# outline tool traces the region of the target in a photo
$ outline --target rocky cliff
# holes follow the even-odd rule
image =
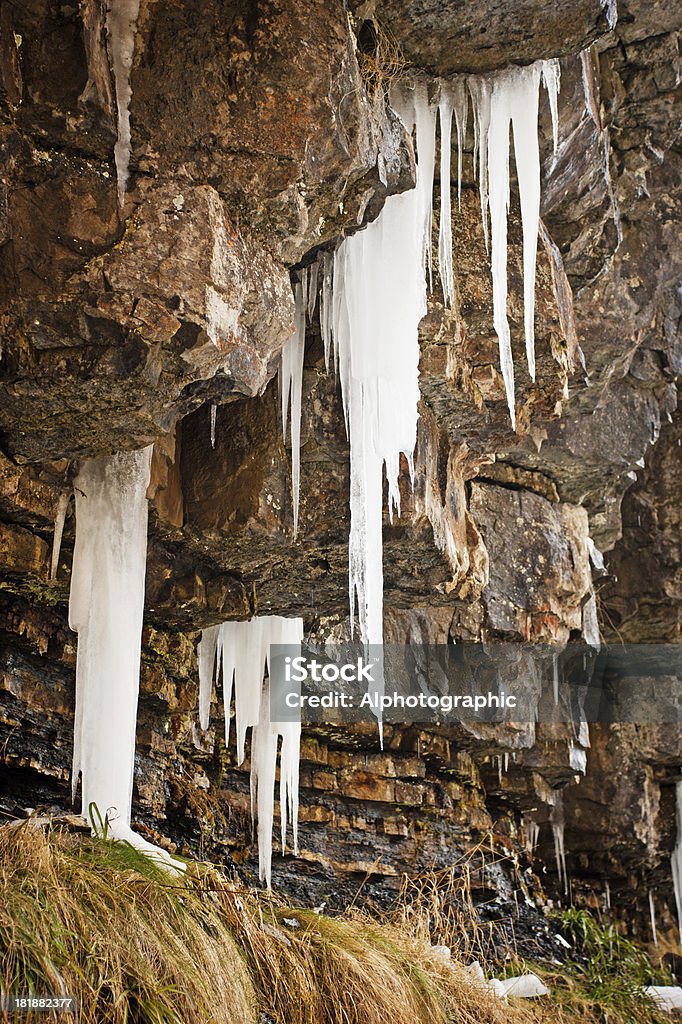
[[[536,294],[537,381],[522,370],[523,325],[521,231],[517,194],[510,198],[509,313],[517,365],[517,431],[510,427],[492,320],[492,292],[469,135],[465,138],[461,206],[452,204],[456,300],[448,309],[436,281],[420,329],[420,422],[414,491],[404,466],[402,516],[384,524],[385,636],[401,642],[515,639],[564,643],[599,630],[607,642],[680,642],[682,449],[676,388],[682,360],[679,232],[682,178],[678,4],[588,0],[473,3],[334,2],[140,3],[130,81],[131,154],[125,203],[119,205],[114,157],[118,110],[104,0],[73,4],[34,0],[0,10],[2,197],[0,203],[0,691],[3,806],[8,810],[68,803],[76,639],[65,617],[75,525],[69,504],[57,572],[50,573],[52,537],[60,496],[68,496],[79,459],[154,443],[143,662],[137,744],[134,820],[155,839],[252,869],[247,777],[220,736],[218,704],[208,733],[198,726],[196,644],[201,627],[258,613],[299,615],[317,637],[342,636],[347,627],[348,448],[337,382],[326,370],[316,319],[306,332],[299,537],[293,540],[289,453],[282,440],[274,375],[295,314],[289,276],[377,215],[388,195],[414,186],[414,143],[386,101],[386,85],[396,78],[486,71],[560,55],[559,148],[553,153],[549,111],[542,105],[543,205]],[[612,903],[624,912],[634,884],[653,891],[662,926],[672,927],[674,905],[668,860],[675,840],[674,785],[682,767],[680,728],[601,726],[578,738],[587,755],[582,779],[568,726],[488,730],[388,727],[383,754],[371,728],[307,730],[302,746],[301,858],[279,858],[274,878],[316,900],[354,891],[367,874],[376,897],[389,896],[400,872],[446,866],[469,854],[485,834],[557,889],[550,815],[562,793],[568,874],[584,900],[600,901],[608,881]],[[456,542],[457,562],[445,558],[424,510],[426,493]],[[646,894],[633,924],[648,939]],[[526,832],[529,820],[541,829],[535,852]],[[606,554],[603,571],[590,563],[595,547]]]

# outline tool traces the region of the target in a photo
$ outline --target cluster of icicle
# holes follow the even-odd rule
[[[114,149],[119,205],[123,206],[127,187],[131,142],[130,117],[130,103],[132,96],[130,77],[133,62],[136,26],[139,13],[140,0],[109,0],[107,5],[106,24],[109,46],[109,52],[113,70],[117,108],[117,141]]]
[[[73,770],[73,796],[81,774],[83,815],[90,818],[94,831],[126,841],[163,862],[174,865],[167,853],[143,840],[130,827],[145,582],[148,515],[146,493],[149,482],[152,446],[142,450],[85,461],[74,482],[76,529],[69,607],[69,624],[78,633]]]
[[[203,630],[198,650],[200,691],[199,706],[201,728],[208,729],[213,680],[222,677],[226,744],[229,744],[231,705],[234,693],[237,759],[240,764],[244,761],[246,731],[251,728],[251,816],[257,823],[260,878],[270,887],[275,778],[279,739],[281,736],[280,769],[280,809],[282,852],[286,843],[287,819],[291,819],[294,853],[298,851],[297,835],[298,817],[298,782],[301,723],[279,723],[270,721],[269,683],[265,677],[271,645],[299,645],[303,638],[303,623],[301,618],[290,619],[274,616],[263,616],[244,622],[226,622]]]
[[[507,219],[510,195],[509,148],[512,128],[523,228],[524,302],[525,339],[529,372],[534,379],[534,290],[540,202],[540,162],[537,129],[540,82],[548,89],[556,147],[559,64],[552,60],[496,73],[441,82],[438,102],[430,100],[426,83],[394,89],[390,101],[409,132],[416,133],[417,188],[388,198],[378,219],[342,242],[333,255],[325,253],[321,262],[305,269],[295,287],[296,329],[284,348],[280,373],[283,427],[286,436],[287,410],[291,406],[292,482],[295,533],[298,529],[301,395],[306,310],[311,316],[320,289],[320,323],[327,368],[332,360],[340,381],[351,459],[349,566],[349,594],[352,626],[356,608],[363,643],[382,643],[383,595],[382,540],[383,470],[387,476],[389,514],[400,511],[399,472],[402,453],[412,474],[418,415],[418,325],[426,311],[427,276],[432,283],[432,206],[436,144],[436,118],[441,123],[439,268],[445,302],[450,306],[454,299],[450,183],[452,121],[454,116],[458,148],[458,197],[461,192],[462,160],[470,102],[473,109],[474,164],[477,169],[486,246],[490,243],[493,284],[494,324],[499,339],[500,361],[511,419],[515,426],[514,372],[507,307]]]

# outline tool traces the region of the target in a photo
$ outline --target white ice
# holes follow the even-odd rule
[[[658,945],[656,921],[655,905],[652,891],[649,889],[648,895],[648,899],[650,916],[650,920],[652,932],[652,937],[654,945]]]
[[[74,482],[76,529],[69,607],[69,624],[78,634],[76,670],[76,698],[72,784],[74,793],[81,773],[83,816],[89,819],[95,833],[106,832],[109,837],[127,841],[169,865],[174,864],[168,854],[137,836],[130,828],[145,581],[148,514],[146,492],[149,481],[152,448],[84,461]]]
[[[565,830],[563,803],[563,790],[555,791],[555,798],[550,817],[551,826],[554,840],[555,854],[559,883],[563,886],[564,892],[568,894],[568,879],[566,867],[565,844],[564,836]]]
[[[445,305],[451,308],[454,300],[454,284],[452,242],[452,228],[450,168],[451,156],[451,137],[453,102],[450,92],[444,86],[441,90],[439,106],[440,141],[440,209],[439,232],[439,270]]]
[[[118,135],[114,151],[117,175],[118,198],[121,207],[124,203],[129,171],[131,141],[130,118],[130,104],[132,96],[130,77],[134,54],[136,26],[139,12],[140,0],[109,0],[107,6],[106,25],[109,42],[109,50],[114,76],[115,92],[117,105]]]
[[[540,202],[540,167],[538,133],[539,86],[543,80],[548,91],[552,116],[555,149],[558,137],[557,98],[559,87],[559,66],[557,61],[540,61],[528,67],[511,68],[488,76],[471,76],[467,82],[474,110],[474,163],[478,159],[479,188],[485,239],[488,246],[488,212],[490,216],[491,260],[493,284],[493,320],[499,343],[500,363],[512,423],[515,427],[514,369],[507,309],[507,221],[510,197],[509,137],[512,128],[522,221],[524,284],[524,329],[529,375],[535,380],[534,307],[537,244]],[[464,112],[467,105],[464,93]],[[459,147],[461,155],[463,137]]]
[[[430,265],[430,251],[436,107],[429,102],[425,85],[420,85],[391,99],[409,131],[416,126],[417,148],[417,185],[414,190],[388,198],[378,219],[342,243],[335,253],[333,283],[333,340],[351,451],[349,570],[349,593],[352,625],[357,608],[362,643],[381,644],[383,636],[383,582],[382,543],[383,468],[387,476],[389,512],[401,509],[398,483],[401,452],[411,468],[416,441],[419,355],[418,325],[426,310],[425,264]]]
[[[51,558],[50,573],[50,580],[56,579],[58,570],[64,526],[70,498],[70,492],[62,492],[59,497],[55,517]]]
[[[290,412],[291,434],[291,461],[292,465],[291,478],[293,513],[293,532],[296,539],[298,528],[300,485],[300,441],[302,397],[303,366],[305,347],[306,308],[311,316],[315,305],[317,282],[317,265],[315,263],[314,290],[308,291],[309,277],[307,267],[298,283],[294,285],[295,309],[295,329],[282,348],[279,376],[283,438],[286,443],[288,417]]]
[[[501,979],[491,979],[487,987],[496,995],[505,1001],[510,996],[517,998],[535,998],[547,995],[551,992],[534,973],[528,973],[523,975]]]
[[[260,878],[270,887],[275,778],[278,745],[281,737],[279,790],[282,851],[286,847],[287,823],[291,822],[294,852],[298,851],[298,793],[300,734],[300,722],[270,722],[269,680],[265,679],[271,644],[299,645],[303,638],[303,619],[266,616],[243,622],[228,622],[203,629],[198,651],[200,694],[199,704],[201,728],[208,728],[213,679],[222,677],[226,742],[229,742],[231,699],[234,691],[237,757],[240,764],[244,761],[246,731],[251,728],[251,785],[252,816],[257,825]]]
[[[677,1013],[682,1011],[682,988],[677,986],[648,986],[644,988],[644,992],[653,999],[660,1009],[669,1013]]]

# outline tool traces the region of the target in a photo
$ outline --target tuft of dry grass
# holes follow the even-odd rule
[[[375,20],[363,23],[369,37],[364,45],[362,37],[358,38],[356,53],[359,69],[368,94],[374,100],[386,96],[391,85],[407,76],[407,63],[398,42],[391,33]]]
[[[461,958],[447,959],[432,949],[433,935],[459,937],[474,906],[452,910],[459,896],[454,882],[436,874],[416,884],[396,912],[379,920],[355,909],[334,918],[292,907],[275,894],[248,889],[211,866],[191,863],[184,878],[172,878],[128,845],[36,827],[30,823],[0,828],[0,990],[7,994],[76,995],[80,1003],[79,1024],[256,1024],[441,1024],[568,1024],[578,1019],[588,1024],[603,1024],[605,992],[569,966],[545,974],[553,995],[539,1000],[501,1002],[473,979]],[[627,1002],[619,1003],[616,983],[609,988],[608,1024],[650,1024],[661,1019],[631,985]],[[76,1018],[68,1014],[25,1013],[15,1020],[30,1024],[56,1018],[63,1024]],[[602,945],[604,977],[611,969],[607,947]],[[587,937],[601,943],[599,931]]]
[[[203,1024],[207,1021],[247,1024],[256,1020],[255,993],[239,948],[220,914],[187,884],[169,882],[169,876],[128,845],[55,831],[47,833],[28,822],[24,826],[0,828],[0,988],[6,994],[75,995],[80,1000],[79,1024],[145,1022],[152,1024]],[[49,1019],[49,1013],[21,1014],[22,1024]],[[77,1019],[70,1014],[59,1014],[62,1023]]]

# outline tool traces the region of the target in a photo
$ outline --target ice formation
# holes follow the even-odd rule
[[[82,779],[82,814],[90,819],[94,831],[127,841],[164,862],[173,863],[167,853],[141,839],[130,827],[146,563],[147,523],[146,491],[149,482],[152,448],[84,461],[74,484],[76,520],[76,533],[69,603],[69,624],[78,634],[76,673],[76,699],[72,785],[74,797],[80,772]]]
[[[271,644],[299,645],[303,638],[303,619],[266,616],[244,622],[227,622],[203,630],[198,650],[200,694],[199,699],[200,725],[204,729],[208,728],[213,680],[222,677],[226,743],[229,743],[231,701],[234,692],[237,757],[240,764],[244,761],[246,731],[251,727],[251,807],[253,820],[257,822],[260,878],[270,887],[275,778],[278,744],[281,737],[279,790],[282,850],[286,844],[287,822],[291,821],[294,852],[298,851],[298,782],[300,739],[300,723],[270,722],[269,683],[265,677]]]
[[[539,824],[532,819],[524,816],[522,820],[523,831],[525,836],[525,847],[529,856],[533,856],[538,843],[540,830]]]
[[[521,206],[523,238],[525,338],[529,372],[534,377],[534,297],[540,197],[540,164],[537,131],[540,81],[544,81],[549,95],[556,149],[559,62],[550,60],[498,73],[440,82],[438,102],[432,102],[425,82],[392,88],[390,101],[407,129],[416,135],[417,181],[413,190],[388,198],[378,219],[342,242],[333,256],[325,252],[296,285],[296,328],[283,353],[280,375],[284,432],[290,402],[292,426],[292,484],[295,532],[298,524],[299,441],[300,394],[297,390],[301,366],[306,309],[310,318],[320,291],[320,326],[327,369],[331,361],[340,378],[344,413],[351,451],[349,582],[351,626],[358,615],[362,643],[382,643],[383,608],[382,519],[384,468],[387,476],[389,515],[400,511],[399,474],[401,453],[405,455],[412,475],[416,439],[419,359],[418,325],[426,310],[426,270],[432,284],[432,215],[437,113],[440,127],[440,192],[439,269],[446,306],[454,302],[450,182],[452,123],[454,114],[458,149],[458,199],[461,193],[462,163],[470,98],[473,108],[474,146],[486,243],[490,213],[495,327],[499,338],[501,365],[512,422],[515,426],[514,377],[509,326],[507,318],[507,216],[509,204],[509,131],[512,126]]]
[[[50,573],[49,580],[54,580],[57,576],[64,526],[70,498],[70,492],[62,492],[59,497],[55,517],[51,558]]]
[[[672,1014],[682,1012],[682,988],[678,986],[648,986],[643,989],[644,993],[654,1000],[654,1001],[662,1011]]]
[[[130,77],[134,54],[136,26],[139,12],[140,0],[109,0],[107,7],[106,24],[109,43],[109,51],[114,75],[115,91],[117,106],[118,136],[114,151],[116,167],[119,204],[123,207],[129,173],[131,139],[130,122],[130,104],[132,96]]]
[[[294,539],[297,535],[298,527],[300,484],[300,441],[302,398],[303,367],[305,343],[306,312],[310,317],[314,309],[317,283],[317,264],[314,264],[315,272],[314,281],[309,282],[308,268],[303,271],[302,279],[294,285],[295,309],[295,328],[282,349],[279,377],[283,438],[286,443],[288,417],[291,425],[291,453],[292,469],[291,474]],[[312,310],[308,301],[309,295],[308,286],[310,282],[314,286],[310,291],[312,298]]]
[[[493,994],[506,1001],[509,996],[517,998],[536,998],[550,994],[550,991],[534,973],[528,973],[503,979],[492,978],[488,984],[488,988]]]
[[[648,899],[652,937],[654,945],[658,945],[656,921],[655,905],[652,891],[649,889],[648,895]]]
[[[565,827],[563,803],[563,791],[556,791],[550,819],[554,842],[557,869],[560,885],[563,885],[564,892],[568,895],[568,879],[566,867],[565,846],[564,836],[565,832]]]
[[[418,324],[426,310],[425,263],[430,266],[432,201],[435,148],[435,106],[429,103],[425,85],[403,91],[395,105],[408,128],[416,126],[418,163],[416,189],[388,198],[378,220],[343,242],[334,255],[332,329],[335,362],[341,382],[342,400],[351,449],[351,523],[349,543],[349,593],[352,624],[357,609],[362,643],[381,644],[383,636],[383,585],[382,538],[383,471],[386,467],[389,513],[401,509],[398,482],[401,452],[405,455],[411,469],[416,441],[419,361]]]
[[[677,913],[679,933],[682,937],[682,781],[677,781],[676,786],[676,841],[671,860],[671,866]]]
[[[544,81],[550,99],[555,149],[558,141],[557,101],[559,86],[559,66],[557,61],[539,61],[528,67],[511,68],[488,76],[474,76],[464,79],[441,83],[440,115],[441,135],[441,211],[439,241],[439,265],[445,303],[451,305],[453,296],[450,209],[449,190],[446,185],[450,180],[450,121],[454,109],[457,128],[458,154],[458,196],[461,191],[462,155],[465,139],[468,103],[467,89],[473,106],[474,142],[474,164],[478,171],[480,198],[486,248],[491,240],[494,327],[499,339],[500,362],[512,422],[515,426],[514,372],[507,309],[507,218],[510,198],[509,139],[510,125],[513,131],[514,150],[522,218],[524,286],[524,324],[527,360],[530,377],[535,380],[534,324],[534,301],[540,202],[540,162],[537,130],[540,82]]]

